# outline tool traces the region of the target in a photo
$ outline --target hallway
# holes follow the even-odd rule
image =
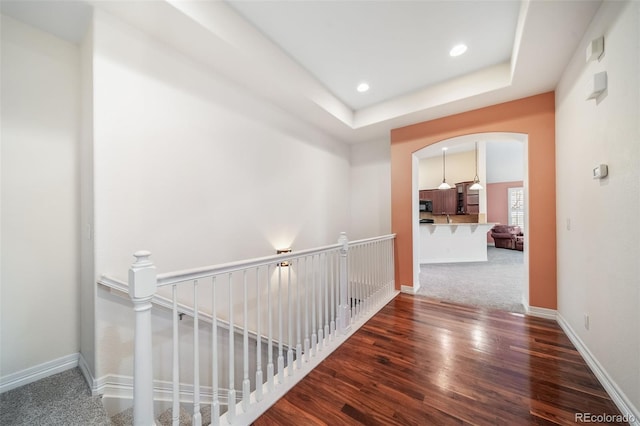
[[[533,317],[454,306],[404,294],[400,294],[270,409],[256,421],[254,425],[289,424],[323,425],[330,424],[404,425],[517,424],[573,424],[581,413],[620,415],[616,407],[564,333],[554,321]]]
[[[420,265],[420,288],[416,294],[441,300],[484,308],[504,310],[510,312],[525,313],[525,308],[523,304],[525,288],[524,255],[521,251],[497,248],[490,246],[487,251],[488,262],[424,264]]]

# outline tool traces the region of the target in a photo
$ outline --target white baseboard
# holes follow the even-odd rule
[[[74,353],[20,371],[4,376],[0,377],[0,393],[2,393],[39,380],[44,378],[79,366],[80,353]]]
[[[621,412],[629,424],[633,426],[640,426],[640,410],[634,406],[609,375],[599,362],[565,319],[558,313],[556,316],[558,323],[573,344],[584,359],[615,404]]]
[[[402,285],[401,288],[401,292],[403,293],[412,294],[416,294],[418,291],[420,287],[420,285],[419,283],[414,286],[408,286]]]
[[[532,306],[527,306],[526,308],[528,316],[529,315],[547,319],[556,320],[557,316],[557,311],[552,309],[538,307]]]
[[[83,355],[80,353],[79,355],[78,366],[86,381],[90,389],[92,396],[95,396],[99,394],[98,389],[98,384],[91,371]]]

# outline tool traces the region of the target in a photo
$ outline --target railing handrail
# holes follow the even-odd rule
[[[212,392],[211,413],[212,424],[249,424],[342,343],[361,324],[396,294],[394,276],[394,234],[375,237],[349,242],[346,234],[341,232],[337,244],[217,265],[179,271],[158,275],[150,252],[142,250],[134,253],[135,260],[129,269],[128,283],[103,275],[98,282],[118,293],[128,293],[133,304],[134,317],[133,394],[135,424],[153,424],[154,405],[152,305],[157,304],[172,310],[172,423],[178,425],[181,399],[180,358],[181,333],[179,323],[182,313],[192,312],[192,358],[189,362],[193,369],[192,424],[201,425],[201,379],[210,380]],[[212,324],[207,345],[203,350],[211,354],[210,378],[201,367],[200,324],[203,320]],[[189,306],[179,302],[178,287],[191,294]],[[220,390],[226,390],[228,397],[226,414],[221,411]],[[156,291],[162,286],[171,287],[172,299],[167,299]],[[227,321],[222,321],[217,318],[218,305],[227,307]],[[220,371],[227,371],[228,388],[222,388]],[[211,315],[200,312],[200,305],[211,302]],[[218,326],[228,327],[227,337],[218,335]],[[255,310],[255,318],[250,317],[248,309]],[[295,270],[289,274],[287,266],[296,266]],[[250,343],[250,335],[256,338],[255,343]],[[255,356],[255,367],[251,367],[251,361]],[[262,364],[263,352],[266,359],[266,364]]]
[[[231,262],[218,265],[214,265],[181,270],[157,275],[157,287],[167,286],[187,281],[205,278],[207,277],[240,271],[247,268],[258,267],[295,259],[301,257],[323,253],[341,248],[341,244],[337,243],[326,246],[302,250],[290,253],[273,255],[245,260]],[[99,283],[116,288],[121,291],[126,291],[129,283],[110,276],[102,275],[99,281]],[[348,243],[349,247],[362,245],[373,242],[382,241],[395,238],[396,234],[386,234],[388,235],[374,237],[352,241]]]
[[[245,269],[258,267],[275,264],[301,257],[323,253],[341,248],[340,244],[334,244],[326,246],[303,250],[293,253],[274,255],[246,260],[236,261],[218,265],[207,266],[159,274],[157,277],[157,283],[158,287],[167,286],[193,280],[240,271]]]
[[[341,246],[340,242],[330,245],[283,254],[279,254],[246,260],[236,261],[223,264],[182,270],[168,273],[158,274],[157,279],[157,283],[158,287],[166,286],[207,277],[240,271],[244,269],[264,266],[291,260],[302,257],[326,252],[339,249]],[[383,241],[387,239],[395,238],[395,234],[388,235],[353,241],[349,243],[350,247],[376,241]]]

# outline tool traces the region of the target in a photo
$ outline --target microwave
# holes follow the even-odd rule
[[[419,203],[419,211],[422,212],[431,212],[433,211],[432,204],[432,200],[420,200]]]

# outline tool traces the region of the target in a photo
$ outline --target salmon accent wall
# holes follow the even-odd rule
[[[413,271],[414,267],[412,221],[412,154],[425,147],[450,138],[477,133],[502,132],[527,134],[528,138],[529,227],[528,232],[529,276],[529,306],[551,309],[557,309],[556,237],[555,164],[555,96],[553,91],[543,94],[396,129],[391,131],[392,223],[392,232],[396,233],[396,287],[413,286]]]
[[[514,181],[512,182],[503,182],[487,184],[486,186],[487,206],[487,222],[492,223],[508,224],[509,220],[508,208],[508,188],[524,187],[523,181]],[[487,234],[487,241],[491,243],[494,242],[490,231]]]

